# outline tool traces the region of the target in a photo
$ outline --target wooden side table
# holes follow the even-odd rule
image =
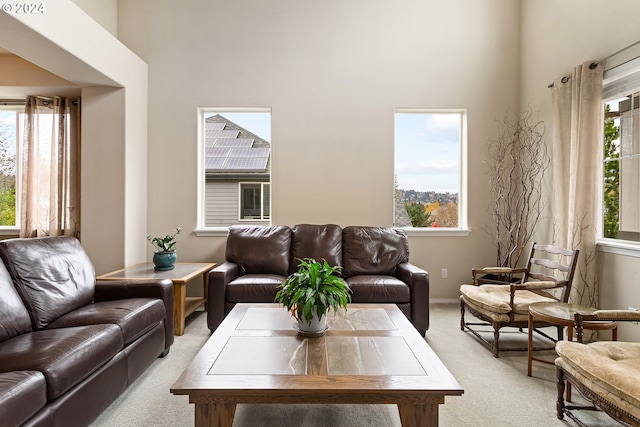
[[[575,323],[575,313],[587,314],[591,314],[598,309],[579,305],[557,302],[551,302],[549,303],[534,303],[529,306],[528,323],[528,376],[532,376],[532,361],[536,361],[549,364],[554,364],[554,361],[547,360],[533,357],[533,332],[535,320],[543,321],[553,325],[567,327],[567,339],[572,342]],[[583,327],[590,330],[612,330],[612,341],[617,341],[617,322],[603,321],[601,322],[584,322]],[[569,384],[566,390],[566,399],[571,400],[571,390]]]
[[[211,269],[215,267],[216,263],[184,263],[180,262],[175,264],[175,268],[167,271],[154,271],[154,263],[142,263],[129,267],[102,275],[95,278],[98,280],[138,280],[161,279],[168,279],[173,282],[174,292],[174,335],[180,336],[184,334],[185,322],[186,317],[193,313],[196,309],[204,304],[206,310],[206,306],[208,291],[208,274]],[[192,280],[202,273],[203,283],[203,297],[186,297],[186,291],[187,283]]]

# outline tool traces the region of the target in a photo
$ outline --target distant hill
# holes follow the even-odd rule
[[[433,203],[437,201],[442,207],[448,203],[452,202],[458,204],[458,193],[441,193],[433,191],[424,192],[412,190],[406,190],[398,189],[397,192],[401,200],[408,202]]]

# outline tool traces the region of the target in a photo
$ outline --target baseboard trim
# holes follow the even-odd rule
[[[444,299],[436,298],[438,299],[430,298],[430,304],[450,304],[459,303],[459,298],[453,299]]]

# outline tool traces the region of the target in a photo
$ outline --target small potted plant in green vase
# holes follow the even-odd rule
[[[346,310],[348,304],[351,300],[350,290],[343,279],[337,276],[342,267],[329,265],[325,259],[322,263],[310,258],[300,259],[298,271],[290,275],[280,286],[275,298],[276,302],[280,303],[291,312],[298,322],[297,331],[303,335],[322,335],[326,330],[327,312],[332,307],[335,313],[341,307]]]
[[[152,237],[149,235],[146,236],[147,240],[156,248],[153,258],[153,262],[155,266],[155,271],[165,271],[173,269],[175,267],[175,263],[177,259],[177,255],[175,249],[176,242],[175,237],[181,233],[182,229],[179,227],[174,230],[173,234],[168,234],[163,237]]]

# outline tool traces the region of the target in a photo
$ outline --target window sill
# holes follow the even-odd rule
[[[412,228],[403,228],[406,232],[408,236],[427,236],[450,237],[465,237],[470,234],[470,230],[466,229],[448,228]]]
[[[13,237],[19,237],[20,233],[20,229],[19,228],[11,227],[0,227],[0,236],[6,237],[4,236]]]
[[[633,257],[640,258],[640,242],[619,241],[614,239],[601,239],[596,242],[597,247],[597,251],[602,252]]]
[[[227,237],[229,231],[229,227],[212,227],[210,228],[197,229],[193,231],[197,237]]]

